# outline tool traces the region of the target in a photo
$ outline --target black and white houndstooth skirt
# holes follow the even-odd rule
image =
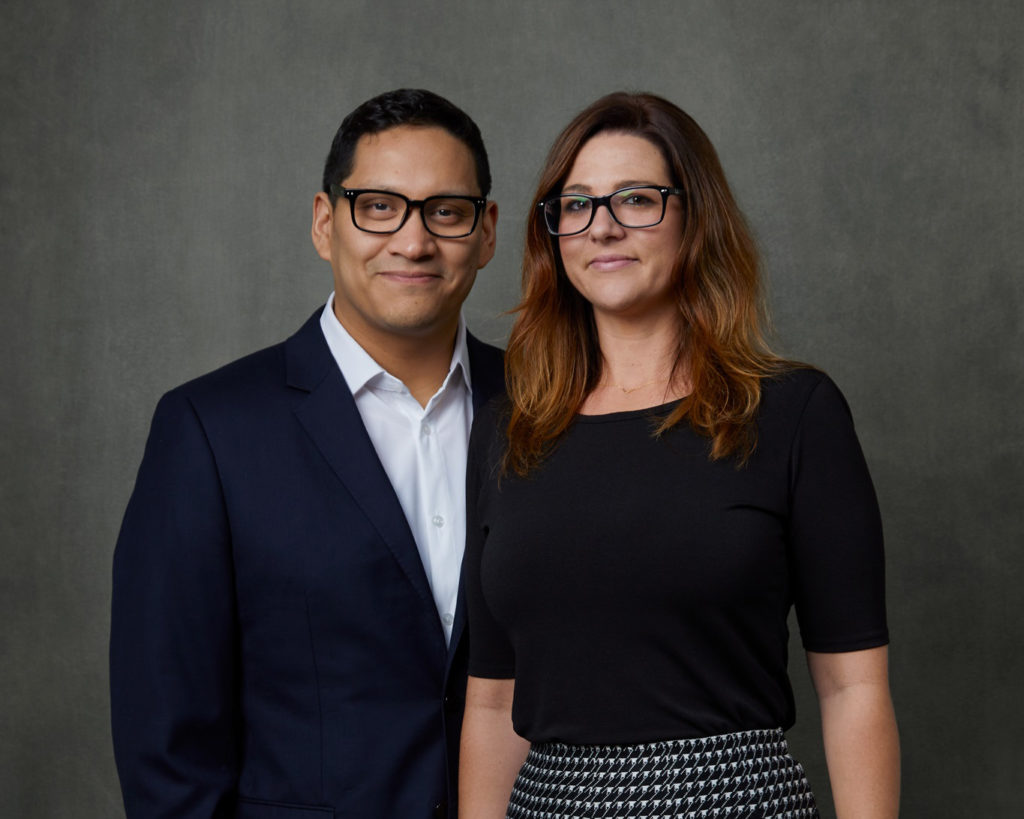
[[[509,803],[506,819],[632,819],[692,817],[727,819],[816,819],[819,815],[802,767],[791,756],[781,728],[728,734],[697,739],[667,741],[634,745],[570,745],[559,743],[534,743],[519,773]]]

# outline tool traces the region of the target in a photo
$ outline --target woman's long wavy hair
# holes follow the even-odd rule
[[[545,163],[527,222],[521,301],[506,353],[506,377],[510,401],[504,471],[524,475],[537,465],[562,435],[601,376],[602,356],[591,306],[572,286],[562,266],[557,239],[547,232],[539,203],[560,191],[583,145],[599,132],[622,132],[645,138],[660,149],[674,178],[666,182],[684,190],[685,225],[676,265],[675,290],[679,314],[679,342],[674,375],[684,374],[692,390],[656,430],[657,435],[685,420],[709,439],[712,460],[733,456],[743,465],[756,447],[755,423],[763,377],[787,368],[788,363],[771,352],[764,337],[765,314],[759,286],[758,257],[753,239],[729,188],[716,153],[707,135],[689,115],[663,98],[645,93],[614,93],[599,99],[578,115],[557,138]]]

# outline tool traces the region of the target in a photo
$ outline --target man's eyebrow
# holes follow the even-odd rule
[[[358,186],[343,186],[347,189],[365,191],[373,191],[383,193],[399,195],[411,200],[417,199],[404,192],[397,189],[390,185],[381,185],[367,184]],[[483,198],[480,194],[469,191],[462,191],[455,189],[449,189],[431,193],[424,198],[439,196],[443,197],[450,196],[457,196],[475,198]]]

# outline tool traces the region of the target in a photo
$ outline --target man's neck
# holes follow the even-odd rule
[[[374,361],[389,373],[401,381],[421,406],[425,406],[441,386],[449,372],[458,329],[458,320],[452,326],[416,335],[403,335],[368,332],[361,328],[351,328],[342,323],[346,330]]]

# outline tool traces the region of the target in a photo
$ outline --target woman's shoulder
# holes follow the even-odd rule
[[[810,407],[819,412],[841,412],[849,415],[849,407],[840,389],[827,373],[811,365],[799,363],[787,363],[780,370],[764,378],[762,382],[761,413],[762,417],[780,416],[792,419],[801,417]]]
[[[762,388],[765,395],[771,395],[775,397],[790,398],[815,390],[824,380],[830,380],[828,375],[822,370],[810,364],[786,361],[779,364],[777,368],[762,378]]]

